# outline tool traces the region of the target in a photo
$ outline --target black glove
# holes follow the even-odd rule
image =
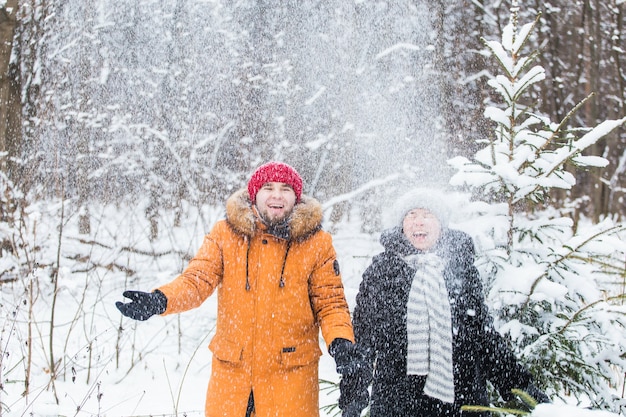
[[[534,385],[535,384],[530,383],[524,390],[530,396],[539,403],[549,403],[551,402],[549,398],[544,392]]]
[[[135,320],[144,321],[156,314],[161,314],[166,310],[167,302],[166,296],[160,290],[156,290],[151,293],[149,293],[138,291],[124,291],[122,296],[132,300],[130,303],[116,302],[116,306],[124,316],[128,317]]]
[[[362,408],[359,407],[356,403],[352,403],[344,409],[343,408],[341,416],[344,417],[360,417],[361,415]]]
[[[359,347],[348,340],[341,338],[333,340],[328,350],[335,360],[338,373],[342,375],[340,382],[340,396],[338,404],[344,417],[359,417],[362,410],[366,408],[369,402],[369,395],[368,388],[370,380],[372,376],[372,369],[363,353]]]
[[[329,352],[334,359],[336,364],[336,370],[338,374],[343,375],[354,374],[364,367],[364,358],[356,348],[355,344],[346,339],[338,338],[333,340],[329,348]]]
[[[371,376],[371,370],[369,376],[365,370],[361,370],[355,374],[343,376],[340,381],[340,396],[337,404],[342,411],[342,417],[358,417],[361,415],[361,411],[367,407],[369,403],[369,394],[368,387]]]

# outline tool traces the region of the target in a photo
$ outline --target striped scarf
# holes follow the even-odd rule
[[[454,385],[452,357],[452,344],[451,313],[448,294],[443,277],[443,260],[437,255],[433,253],[423,253],[409,256],[404,258],[408,265],[416,269],[415,275],[412,282],[407,305],[407,332],[408,336],[407,375],[426,375],[424,394],[448,403],[454,403]]]

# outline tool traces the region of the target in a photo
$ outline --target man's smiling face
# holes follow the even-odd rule
[[[409,241],[419,250],[427,250],[433,247],[441,235],[441,224],[436,216],[428,210],[419,208],[409,211],[403,219],[403,232]]]
[[[281,223],[289,217],[296,203],[296,195],[292,187],[287,184],[279,182],[267,182],[261,187],[256,196],[256,206],[260,216],[269,224],[277,224]]]

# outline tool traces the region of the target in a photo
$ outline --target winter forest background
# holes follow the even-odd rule
[[[351,306],[368,259],[377,252],[380,221],[393,198],[410,187],[429,185],[448,189],[456,208],[454,223],[474,236],[488,301],[499,328],[554,401],[624,413],[626,249],[624,242],[626,158],[623,0],[549,1],[404,1],[132,0],[115,4],[99,0],[0,0],[0,415],[201,415],[211,360],[206,346],[214,324],[214,297],[193,313],[138,324],[124,320],[113,306],[126,288],[147,290],[174,277],[185,266],[214,222],[222,216],[223,199],[244,185],[255,166],[272,159],[287,161],[303,173],[306,193],[320,199],[326,212],[325,228],[333,233]],[[327,354],[322,360],[324,413],[334,415],[336,375]]]

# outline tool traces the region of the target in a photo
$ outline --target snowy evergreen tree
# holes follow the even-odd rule
[[[608,164],[603,157],[582,154],[600,139],[625,122],[626,118],[606,121],[591,129],[571,127],[571,117],[581,103],[556,124],[538,113],[531,102],[531,88],[546,78],[544,68],[533,63],[538,53],[523,54],[523,47],[532,34],[536,22],[518,26],[518,2],[512,2],[510,24],[504,28],[501,42],[483,40],[489,52],[497,62],[500,73],[490,77],[489,85],[501,102],[488,105],[484,114],[495,126],[492,137],[479,142],[482,147],[471,160],[463,157],[452,158],[449,162],[457,171],[449,184],[471,191],[474,201],[468,205],[472,230],[481,256],[477,263],[486,281],[487,298],[500,331],[511,339],[512,345],[550,395],[574,397],[582,402],[590,401],[594,406],[618,411],[626,402],[619,396],[625,367],[624,354],[626,350],[624,292],[624,224],[614,224],[608,217],[598,224],[575,228],[572,218],[549,207],[550,192],[557,189],[569,190],[576,185],[572,169],[598,169]]]

